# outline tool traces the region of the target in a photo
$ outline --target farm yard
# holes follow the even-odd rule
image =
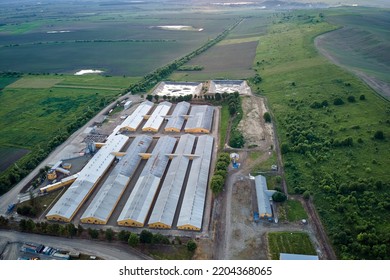
[[[0,177],[0,195],[25,176],[55,148],[102,109],[113,114],[99,122],[110,127],[120,123],[112,115],[127,117],[120,106],[110,103],[130,90],[140,95],[126,95],[135,104],[145,99],[171,101],[165,93],[160,98],[150,89],[160,81],[205,83],[201,93],[206,93],[208,79],[247,79],[253,95],[235,97],[234,106],[230,106],[227,96],[207,95],[192,101],[220,106],[216,119],[221,121],[220,134],[214,129],[214,153],[225,151],[240,153],[241,169],[230,169],[221,195],[207,195],[211,231],[202,232],[207,238],[196,241],[204,251],[196,252],[203,258],[246,259],[277,259],[280,252],[316,254],[323,258],[333,254],[321,254],[323,239],[329,248],[333,246],[338,259],[389,259],[390,233],[389,167],[390,107],[387,101],[358,78],[368,77],[379,86],[388,83],[389,57],[385,50],[389,42],[387,32],[389,11],[372,8],[338,8],[322,10],[271,11],[248,8],[214,7],[205,12],[197,5],[190,11],[182,2],[170,2],[158,11],[156,2],[142,3],[136,1],[115,4],[93,2],[88,8],[77,3],[48,5],[27,4],[19,9],[15,3],[1,10],[0,45],[0,172],[8,168]],[[274,204],[279,223],[254,222],[252,216],[255,209],[253,184],[248,173],[267,173],[268,189],[288,191],[289,201]],[[94,193],[73,220],[79,222],[83,213],[94,198]],[[114,227],[121,213],[117,208],[107,225]],[[241,148],[233,148],[229,141],[243,138]],[[98,70],[100,74],[74,75],[88,69]],[[144,158],[134,175],[138,178],[146,164]],[[135,134],[154,131],[152,124],[143,131],[135,129]],[[164,132],[159,128],[152,135],[160,137]],[[158,139],[154,139],[149,151],[154,150]],[[132,178],[128,186],[135,187],[137,180]],[[169,93],[180,92],[180,88],[170,88]],[[266,123],[265,111],[269,111],[270,122]],[[122,208],[126,202],[123,198],[118,204]],[[176,212],[174,230],[178,229]],[[345,70],[333,64],[344,64]],[[181,95],[191,91],[186,87]],[[189,176],[191,163],[185,173]]]

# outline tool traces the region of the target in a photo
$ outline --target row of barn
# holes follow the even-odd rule
[[[168,114],[172,107],[172,103],[166,101],[159,103],[157,107],[153,110],[154,105],[151,101],[142,102],[131,115],[127,117],[123,123],[114,130],[114,132],[119,132],[124,130],[129,131],[137,131],[143,120],[147,120],[143,126],[141,131],[148,132],[158,132],[164,121],[167,120],[167,124],[164,130],[167,132],[181,132],[184,125],[184,131],[187,133],[210,133],[213,119],[214,107],[206,105],[195,105],[191,106],[190,103],[184,101],[177,104],[172,113]]]
[[[151,153],[146,153],[153,140],[152,136],[142,135],[136,137],[115,166],[81,217],[81,223],[106,224],[117,205],[140,163],[142,159],[148,159],[117,220],[117,225],[140,227],[148,226],[152,228],[172,228],[176,211],[179,211],[176,225],[178,229],[195,230],[201,230],[214,138],[208,135],[197,136],[186,134],[181,136],[178,142],[176,138],[169,136],[161,137]],[[115,159],[115,154],[125,147],[128,136],[112,134],[105,144],[82,170],[75,181],[47,214],[46,219],[51,220],[70,222],[92,192]],[[181,206],[178,200],[184,191]],[[166,176],[162,181],[165,172]]]

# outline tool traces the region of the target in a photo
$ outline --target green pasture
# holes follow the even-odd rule
[[[287,220],[291,222],[301,221],[302,219],[306,219],[309,217],[308,216],[302,205],[300,201],[290,199],[286,201],[283,206],[285,207],[287,215]]]
[[[300,232],[272,232],[268,234],[268,243],[270,255],[272,260],[278,260],[280,256],[280,253],[300,254],[309,255],[316,255],[315,249],[309,237],[306,233]]]
[[[69,123],[74,121],[89,108],[100,107],[102,102],[106,103],[108,99],[113,97],[119,93],[111,90],[102,90],[78,88],[60,88],[52,87],[50,88],[31,88],[27,91],[26,88],[7,88],[3,90],[0,96],[0,102],[2,106],[0,110],[0,146],[4,145],[8,145],[25,148],[31,148],[38,144],[42,145],[53,137]],[[24,84],[26,80],[32,80],[32,83],[37,83],[46,80],[38,76],[35,81],[30,77],[21,79]]]
[[[390,125],[390,106],[364,83],[348,72],[332,64],[319,54],[314,46],[314,38],[321,34],[333,30],[338,27],[325,22],[314,12],[294,12],[279,15],[278,23],[270,26],[268,34],[260,37],[255,63],[257,72],[263,79],[262,83],[255,85],[256,90],[268,98],[278,129],[289,192],[301,194],[306,192],[314,197],[315,204],[330,237],[340,258],[384,258],[390,256],[390,252],[383,247],[390,239],[389,233],[382,230],[384,224],[389,224],[389,191],[390,177],[388,170],[390,163],[389,149]],[[358,237],[360,233],[371,234],[370,251],[366,251],[364,240]],[[385,136],[384,140],[373,139],[376,131],[382,131]],[[343,100],[343,105],[333,105],[336,98]]]

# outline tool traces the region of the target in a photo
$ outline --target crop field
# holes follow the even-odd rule
[[[29,151],[25,149],[10,148],[4,147],[0,147],[0,172],[2,172],[19,159],[28,153]]]
[[[28,77],[24,77],[20,79],[9,85],[10,86],[6,87],[10,89],[15,88],[34,89],[39,88],[50,88],[54,86],[62,81],[62,79],[56,78],[42,78],[32,77],[34,78]]]
[[[371,11],[359,10],[358,14],[343,16],[331,14],[325,18],[330,22],[338,25],[345,26],[342,29],[326,34],[321,42],[323,47],[333,55],[339,62],[355,69],[366,73],[388,83],[390,83],[390,57],[389,49],[390,45],[390,38],[388,34],[390,27],[390,11],[386,10],[374,13]]]
[[[390,207],[389,195],[390,177],[388,171],[390,164],[389,148],[390,126],[390,104],[382,99],[365,84],[353,75],[330,63],[316,51],[313,41],[316,36],[337,28],[322,20],[317,12],[295,12],[279,15],[274,24],[270,26],[268,34],[260,38],[261,44],[257,47],[256,67],[263,81],[255,86],[257,91],[267,96],[277,124],[289,192],[299,194],[305,193],[313,197],[315,204],[339,258],[354,259],[389,258],[390,254],[389,248],[382,246],[389,243]],[[369,236],[370,246],[367,243],[365,236]]]
[[[191,60],[190,65],[194,64],[203,66],[204,69],[195,73],[191,73],[191,79],[199,80],[216,79],[243,79],[254,75],[252,68],[253,60],[255,56],[255,52],[258,42],[254,41],[255,42],[248,42],[233,44],[216,45],[203,54]],[[179,79],[186,80],[188,74],[185,70],[174,76],[178,75]]]
[[[280,253],[300,254],[309,255],[315,255],[317,254],[312,243],[311,242],[309,237],[306,233],[298,232],[273,232],[268,234],[268,239],[269,249],[271,256],[271,260],[278,260]]]
[[[104,74],[111,75],[142,76],[190,52],[216,36],[236,20],[225,15],[221,15],[202,13],[198,14],[188,13],[184,9],[173,11],[167,7],[164,11],[156,10],[155,6],[142,4],[126,6],[126,10],[120,5],[113,5],[108,9],[103,11],[101,6],[96,3],[90,5],[88,13],[84,13],[85,7],[72,3],[73,9],[57,10],[62,8],[63,3],[57,3],[48,8],[47,13],[32,17],[27,16],[37,7],[31,7],[30,12],[11,9],[8,14],[4,14],[4,25],[0,26],[0,71],[14,71],[28,73],[66,73],[71,74],[81,69],[97,69],[105,71]],[[196,31],[164,30],[154,27],[166,25],[180,25],[183,24],[193,26]],[[17,18],[23,16],[26,20],[18,22]]]
[[[7,86],[13,83],[18,80],[18,77],[7,77],[0,75],[0,91]]]
[[[170,78],[174,80],[191,81],[198,81],[212,79],[245,79],[254,76],[253,63],[255,56],[257,46],[259,42],[260,35],[264,35],[266,31],[265,23],[269,22],[269,16],[266,11],[263,16],[246,19],[231,32],[228,37],[217,44],[206,52],[196,57],[186,64],[187,66],[195,65],[199,65],[203,67],[202,71],[191,72],[185,71],[175,72]]]

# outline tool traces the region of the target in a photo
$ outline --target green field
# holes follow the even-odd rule
[[[77,117],[81,115],[88,106],[95,108],[99,106],[100,101],[105,97],[113,97],[116,92],[100,90],[98,93],[96,90],[86,89],[50,88],[52,89],[30,89],[27,91],[24,89],[5,89],[0,96],[0,103],[5,105],[0,112],[0,145],[13,145],[17,147],[30,148],[38,144],[43,144],[49,139],[53,137],[69,123],[74,121]],[[31,120],[39,120],[32,123]]]
[[[389,242],[390,208],[390,178],[388,170],[390,163],[389,149],[390,125],[390,108],[389,103],[380,98],[366,85],[351,74],[332,64],[318,54],[313,43],[315,37],[338,27],[325,22],[318,13],[313,12],[296,12],[278,15],[274,20],[275,24],[270,26],[268,34],[260,38],[261,44],[257,47],[256,66],[263,81],[256,90],[267,96],[277,124],[282,150],[289,192],[301,194],[307,192],[314,197],[315,204],[339,257],[349,259],[358,259],[389,258],[390,254]],[[374,139],[376,131],[383,131],[385,140]],[[342,100],[343,105],[333,105],[337,97]]]
[[[315,255],[317,254],[312,243],[311,242],[309,237],[306,233],[298,232],[273,232],[268,234],[268,243],[270,255],[272,260],[278,260],[280,253],[300,254],[309,255]]]
[[[102,108],[106,106],[128,86],[138,79],[121,77],[106,77],[95,75],[78,76],[54,75],[26,75],[18,80],[4,88],[0,93],[0,136],[1,172],[9,166],[11,167],[0,175],[0,193],[4,192],[11,185],[27,174],[38,163],[56,146],[63,141],[76,129],[87,121]],[[59,87],[61,85],[69,87]],[[17,165],[12,164],[17,161]],[[105,87],[110,89],[101,89]],[[29,151],[27,155],[22,157]]]
[[[286,207],[287,219],[288,221],[293,222],[299,221],[303,219],[307,219],[308,218],[307,214],[304,209],[302,205],[299,201],[293,200],[288,200],[284,203],[285,209]]]

